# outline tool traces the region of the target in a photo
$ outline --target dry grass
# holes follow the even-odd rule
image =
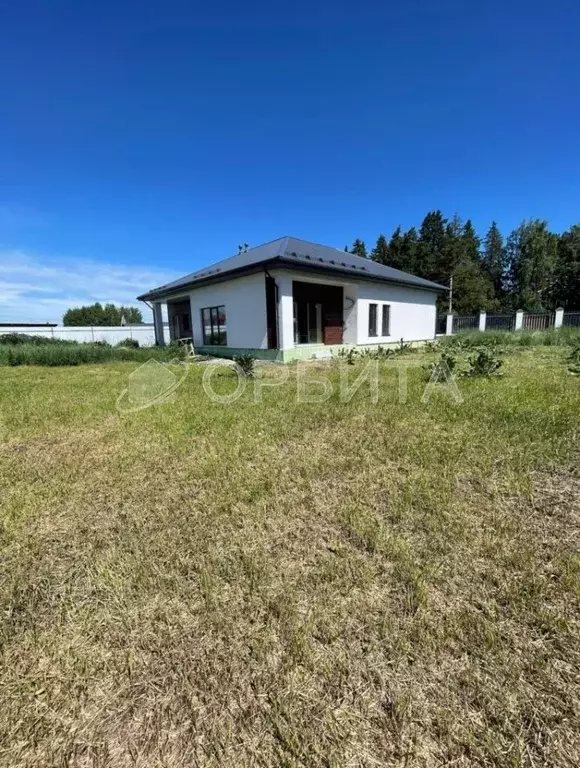
[[[397,405],[394,372],[384,369],[380,402],[374,406],[362,392],[350,404],[296,405],[293,382],[267,392],[260,406],[248,394],[229,408],[208,402],[200,388],[201,369],[194,369],[173,403],[121,417],[113,405],[133,366],[124,364],[63,370],[20,369],[0,371],[2,558],[0,565],[0,764],[8,766],[180,767],[203,766],[577,766],[580,753],[580,479],[577,442],[580,407],[580,380],[567,375],[560,351],[536,349],[509,357],[502,380],[462,382],[464,404],[456,407],[443,395],[421,406],[421,372],[411,372],[408,403]],[[262,368],[259,374],[276,376],[276,369]]]

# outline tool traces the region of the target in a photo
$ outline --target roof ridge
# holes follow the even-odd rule
[[[281,244],[278,250],[277,255],[279,257],[284,255],[286,250],[288,246],[288,242],[289,236],[287,235],[280,238]],[[276,242],[274,241],[276,240],[272,241],[270,242]]]
[[[291,236],[295,240],[311,245],[314,245],[319,247],[330,248],[337,251],[342,254],[346,253],[350,256],[361,259],[363,261],[367,261],[370,259],[367,257],[362,257],[357,254],[351,252],[347,250],[342,249],[335,246],[329,246],[325,244],[307,240]]]

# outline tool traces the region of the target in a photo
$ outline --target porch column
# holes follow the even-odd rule
[[[162,306],[162,302],[153,302],[153,317],[155,333],[155,342],[157,346],[165,346],[164,329],[163,325]]]
[[[557,308],[555,311],[554,324],[554,328],[558,328],[562,327],[563,323],[564,315],[564,309],[562,308]]]
[[[276,280],[278,288],[278,342],[280,350],[294,349],[294,321],[293,298],[292,279],[288,276],[281,274],[276,276]]]

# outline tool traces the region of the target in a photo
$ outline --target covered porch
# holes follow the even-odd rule
[[[193,336],[191,312],[191,304],[189,296],[172,299],[164,301],[153,302],[153,316],[155,332],[156,345],[161,346],[165,345],[165,338],[163,330],[163,304],[166,303],[169,329],[169,335],[170,341],[188,340],[192,340]]]
[[[279,322],[278,347],[284,360],[317,356],[325,357],[331,354],[331,347],[357,344],[356,318],[357,314],[357,286],[340,280],[298,275],[278,274],[276,278],[279,292],[278,313]]]

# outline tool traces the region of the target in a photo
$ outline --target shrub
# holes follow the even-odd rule
[[[117,347],[135,348],[139,348],[139,344],[138,340],[130,338],[126,338],[118,342]]]
[[[568,359],[569,364],[568,371],[574,375],[580,375],[580,341],[578,341],[572,348],[571,352]]]
[[[243,376],[247,378],[254,378],[254,358],[249,354],[243,354],[245,355],[234,356],[234,361],[240,370]]]
[[[468,360],[469,366],[468,370],[463,375],[471,377],[483,376],[481,377],[489,377],[501,375],[499,371],[504,361],[499,357],[497,348],[482,346],[477,349],[473,355],[469,356]]]
[[[445,350],[441,354],[439,360],[431,363],[424,367],[427,380],[430,380],[434,373],[439,373],[446,366],[450,373],[452,374],[456,372],[458,360],[453,351]]]
[[[354,347],[349,349],[341,348],[336,354],[338,359],[345,362],[350,365],[354,365],[354,364],[359,353],[357,351]]]
[[[77,344],[78,342],[71,340],[64,340],[52,337],[53,336],[30,335],[22,333],[9,333],[0,335],[0,345],[8,345],[12,346],[25,344],[26,345],[34,345],[67,344]]]

